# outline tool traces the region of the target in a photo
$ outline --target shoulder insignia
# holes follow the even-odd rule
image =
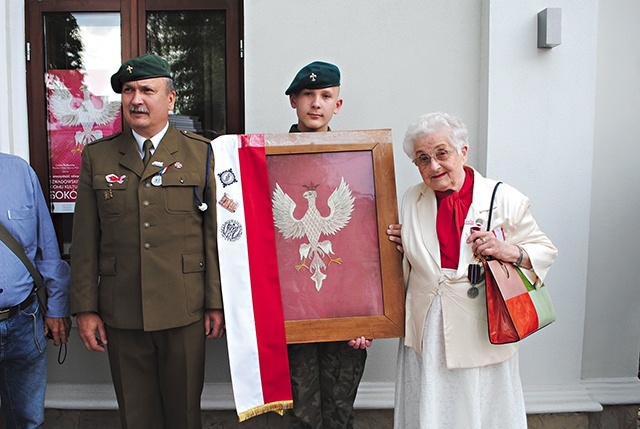
[[[210,144],[211,140],[206,138],[206,137],[200,135],[189,131],[183,130],[179,130],[180,133],[185,136],[191,139],[199,141],[203,143]]]
[[[92,145],[107,141],[110,141],[118,137],[123,133],[121,132],[117,132],[119,133],[112,134],[108,136],[98,139],[88,143],[87,145]]]

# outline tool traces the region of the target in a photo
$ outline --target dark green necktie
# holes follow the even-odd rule
[[[153,144],[151,140],[145,140],[144,145],[143,143],[144,155],[143,162],[145,167],[147,166],[152,155],[151,150],[153,146]]]

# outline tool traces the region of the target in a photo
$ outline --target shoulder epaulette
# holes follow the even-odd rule
[[[205,137],[195,133],[189,131],[183,130],[178,130],[180,133],[189,138],[198,141],[208,144],[209,144],[212,140]]]
[[[93,141],[87,144],[91,145],[102,142],[107,141],[113,140],[114,139],[122,134],[122,132],[119,132],[114,134],[98,139]]]

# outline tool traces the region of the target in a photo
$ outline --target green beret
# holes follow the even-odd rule
[[[123,63],[118,71],[111,76],[111,85],[115,93],[121,93],[122,89],[122,84],[126,82],[134,81],[152,78],[164,77],[171,78],[171,72],[170,67],[167,61],[160,57],[152,54],[144,54],[138,57],[130,59]]]
[[[336,86],[340,86],[340,71],[337,66],[325,62],[315,61],[303,67],[297,74],[288,88],[285,92],[286,95],[298,92],[303,89],[318,89]]]

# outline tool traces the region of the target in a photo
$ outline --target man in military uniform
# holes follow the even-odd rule
[[[303,429],[352,429],[354,425],[353,408],[358,387],[364,371],[367,353],[366,348],[371,345],[371,341],[361,337],[349,341],[302,344],[289,344],[288,349],[293,397],[293,408],[290,412],[290,427]],[[340,96],[340,70],[333,64],[316,61],[305,66],[297,73],[285,94],[289,96],[291,107],[297,111],[298,123],[291,126],[290,132],[323,132],[330,131],[329,124],[333,116],[339,112],[343,102]]]
[[[213,160],[208,140],[197,135],[175,129],[168,123],[168,112],[173,109],[176,96],[168,63],[160,57],[146,54],[125,62],[111,78],[112,89],[122,95],[123,115],[131,130],[96,141],[85,147],[78,187],[73,231],[71,309],[77,320],[79,334],[87,350],[103,352],[107,350],[123,428],[201,428],[200,401],[204,380],[205,338],[219,338],[223,335],[224,323],[217,256],[215,209],[205,203],[214,200]]]

